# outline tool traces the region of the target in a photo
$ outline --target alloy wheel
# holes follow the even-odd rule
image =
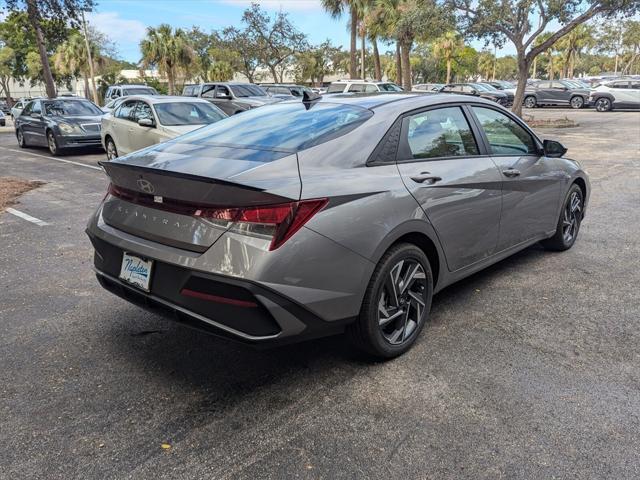
[[[536,99],[533,97],[527,97],[525,100],[525,107],[530,108],[534,108],[536,104]]]
[[[50,131],[48,135],[47,134],[48,145],[50,152],[55,155],[57,151],[57,145],[54,136]]]
[[[114,142],[110,140],[110,141],[107,142],[107,156],[108,160],[112,160],[118,157],[117,151]]]
[[[562,225],[563,231],[563,240],[568,244],[572,242],[576,235],[579,227],[580,217],[582,210],[582,199],[578,192],[573,191],[571,194],[564,208]]]
[[[577,109],[582,108],[583,104],[584,106],[584,101],[582,97],[576,96],[571,99],[571,106],[572,108]]]
[[[599,112],[605,112],[609,110],[610,110],[611,106],[609,99],[605,98],[601,98],[596,101],[596,110]]]
[[[395,264],[390,271],[381,291],[378,303],[378,325],[383,337],[389,344],[400,345],[407,341],[424,319],[426,313],[427,291],[426,277],[424,269],[417,260],[409,259],[404,259]]]
[[[18,129],[17,134],[18,145],[21,147],[24,147],[24,137],[23,133],[21,129]]]

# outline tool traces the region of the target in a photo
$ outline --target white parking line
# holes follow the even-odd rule
[[[6,211],[11,214],[30,222],[35,224],[39,226],[45,226],[49,225],[48,223],[44,221],[29,215],[23,212],[14,209],[9,207],[10,208],[6,208]]]
[[[69,164],[71,164],[83,167],[102,171],[102,167],[93,166],[69,160],[62,159],[34,153],[22,150],[18,150],[0,146],[0,148],[16,153],[25,154],[43,158]]]

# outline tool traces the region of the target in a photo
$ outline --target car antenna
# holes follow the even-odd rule
[[[313,106],[314,102],[318,101],[322,96],[321,95],[314,92],[309,92],[305,90],[304,92],[303,90],[303,98],[302,103],[306,106],[304,107],[308,110]]]

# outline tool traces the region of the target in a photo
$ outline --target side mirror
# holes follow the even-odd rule
[[[558,158],[563,156],[567,152],[567,148],[563,146],[560,142],[552,140],[543,140],[543,152],[546,157],[554,158]]]
[[[231,100],[231,96],[227,94],[218,94],[217,93],[216,98],[221,99],[227,100]]]
[[[154,121],[152,119],[148,118],[143,118],[138,120],[138,124],[141,126],[146,127],[154,127],[155,125]]]
[[[471,92],[472,95],[478,95],[478,91],[476,89],[472,89]]]

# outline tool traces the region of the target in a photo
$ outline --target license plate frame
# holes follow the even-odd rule
[[[126,252],[123,252],[121,267],[119,277],[119,279],[137,288],[146,292],[150,291],[151,276],[153,269],[153,260],[147,259],[137,255]]]

